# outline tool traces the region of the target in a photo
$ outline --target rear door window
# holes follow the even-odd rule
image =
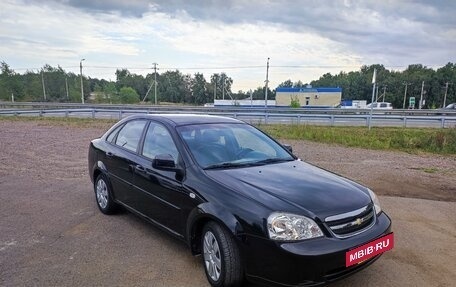
[[[134,120],[125,124],[123,128],[119,132],[115,144],[124,148],[131,151],[136,152],[142,135],[143,130],[145,126],[146,122],[145,120]]]

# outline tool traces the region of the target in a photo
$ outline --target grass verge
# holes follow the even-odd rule
[[[409,128],[377,127],[373,128],[369,131],[366,127],[334,127],[320,126],[298,125],[257,125],[257,127],[275,138],[281,139],[308,140],[318,142],[343,145],[343,146],[382,150],[395,150],[404,151],[410,153],[418,153],[423,152],[441,154],[456,154],[456,128],[443,129],[421,128]]]

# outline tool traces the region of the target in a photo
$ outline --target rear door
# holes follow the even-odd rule
[[[141,137],[147,121],[145,120],[133,120],[128,122],[118,131],[114,131],[115,134],[108,136],[108,140],[112,142],[106,150],[103,161],[106,166],[112,185],[114,196],[118,201],[130,206],[134,206],[135,198],[134,194],[132,193],[133,167],[135,163],[135,158],[138,157],[137,153]]]

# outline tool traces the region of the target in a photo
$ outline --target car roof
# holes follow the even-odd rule
[[[239,120],[227,117],[222,116],[218,116],[203,114],[146,114],[148,115],[142,114],[144,115],[137,115],[129,116],[123,120],[140,119],[138,118],[145,119],[153,119],[161,121],[165,121],[172,125],[177,126],[187,125],[194,124],[220,123],[245,123]]]

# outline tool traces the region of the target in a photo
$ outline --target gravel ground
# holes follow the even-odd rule
[[[443,156],[428,154],[415,155],[402,152],[378,151],[355,148],[349,148],[340,146],[304,141],[286,141],[293,146],[294,153],[304,160],[321,167],[343,175],[368,186],[380,195],[448,201],[456,202],[456,156]]]
[[[0,120],[0,286],[207,286],[200,258],[192,257],[185,245],[127,212],[111,217],[102,215],[97,209],[90,181],[87,172],[87,148],[90,140],[102,134],[109,126],[104,124],[86,128],[40,122]],[[453,286],[456,281],[456,200],[454,178],[456,174],[456,158],[430,155],[414,155],[397,152],[373,151],[300,141],[288,141],[293,145],[295,153],[305,160],[365,184],[380,194],[383,209],[391,216],[396,239],[396,247],[367,269],[332,286]]]

